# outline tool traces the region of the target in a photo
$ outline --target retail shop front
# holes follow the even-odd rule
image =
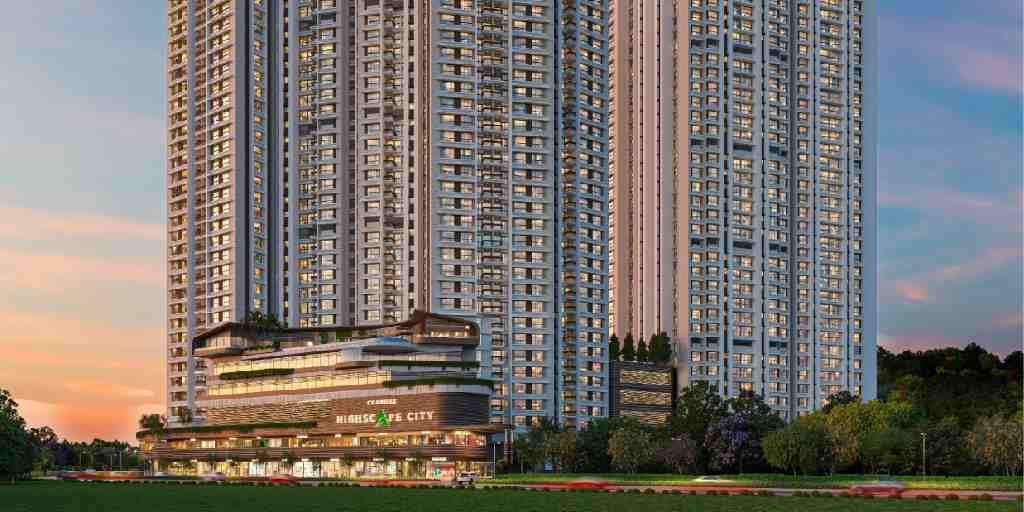
[[[488,439],[501,428],[487,423],[487,395],[458,391],[415,392],[418,386],[385,395],[293,403],[252,405],[245,411],[219,411],[233,417],[282,418],[278,423],[258,423],[180,428],[145,434],[141,440],[148,471],[187,476],[196,476],[215,471],[236,478],[268,477],[282,473],[302,478],[362,478],[451,480],[458,473],[471,471],[485,477],[493,473],[494,450]]]

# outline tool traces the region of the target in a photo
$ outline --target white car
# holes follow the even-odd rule
[[[210,472],[202,475],[201,478],[202,481],[211,482],[221,482],[226,481],[227,478],[225,474],[220,472]]]
[[[459,485],[472,485],[479,477],[478,473],[472,472],[463,472],[458,474],[454,482]]]

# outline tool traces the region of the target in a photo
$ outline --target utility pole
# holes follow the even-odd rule
[[[922,448],[922,476],[927,476],[926,467],[926,446],[927,432],[921,432]]]

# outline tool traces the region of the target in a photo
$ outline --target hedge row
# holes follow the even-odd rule
[[[317,421],[305,421],[303,422],[252,423],[244,424],[206,425],[187,427],[181,427],[147,430],[141,431],[137,433],[137,438],[147,434],[197,433],[202,433],[219,432],[233,430],[243,433],[248,433],[258,428],[312,428],[317,425]]]
[[[428,386],[449,384],[454,385],[482,385],[493,389],[495,383],[491,380],[470,377],[450,376],[434,376],[421,378],[397,380],[389,380],[382,383],[383,387],[388,388],[411,387],[421,385],[426,385]]]
[[[267,369],[245,371],[238,371],[221,373],[218,377],[222,380],[237,380],[264,377],[289,375],[293,374],[295,370],[291,368],[269,368]]]
[[[424,361],[402,360],[377,360],[378,366],[399,366],[422,367],[446,367],[469,368],[478,368],[481,363],[474,361]]]

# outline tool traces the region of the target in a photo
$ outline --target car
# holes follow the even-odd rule
[[[275,474],[269,478],[270,482],[280,484],[285,484],[296,485],[299,483],[299,479],[293,475],[285,474]]]
[[[457,476],[454,483],[458,485],[472,485],[480,476],[475,472],[460,472]]]
[[[202,481],[207,482],[222,482],[228,480],[225,474],[221,472],[210,472],[204,474],[200,477]]]
[[[162,471],[156,471],[158,472],[154,472],[151,476],[153,478],[165,478],[171,476],[167,473]]]
[[[57,479],[62,480],[77,480],[81,477],[81,472],[75,471],[60,471],[57,475]]]

